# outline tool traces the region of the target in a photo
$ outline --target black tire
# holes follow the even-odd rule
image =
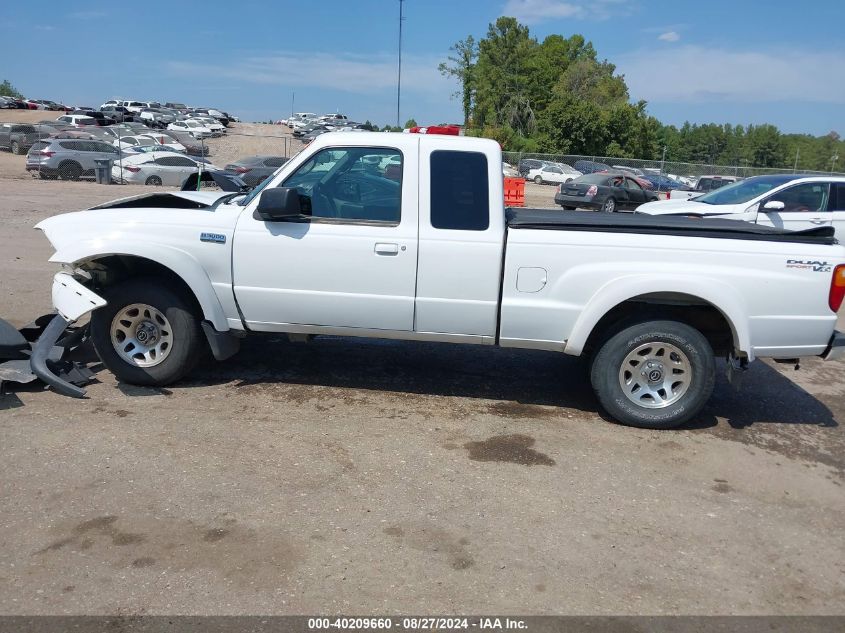
[[[108,301],[107,305],[93,312],[91,316],[91,337],[95,348],[104,365],[121,381],[132,384],[148,386],[164,386],[179,380],[189,373],[204,355],[206,350],[200,323],[200,317],[190,299],[175,291],[167,281],[157,277],[137,277],[118,282],[104,289],[102,296]],[[172,345],[167,356],[159,364],[148,367],[140,367],[125,360],[119,355],[112,342],[111,333],[112,322],[118,314],[132,304],[146,304],[155,308],[165,316],[172,329]]]
[[[18,155],[22,154],[20,144],[16,141],[12,141],[10,149],[12,154]]]
[[[543,180],[542,179],[539,175],[534,178],[534,182],[539,185],[543,184]]]
[[[606,199],[601,208],[602,211],[605,212],[612,213],[616,211],[616,203],[615,199],[611,196]]]
[[[38,174],[41,179],[48,180],[56,180],[57,176],[53,174],[48,174],[39,171]]]
[[[606,338],[599,346],[592,360],[590,377],[593,388],[602,406],[614,419],[623,424],[640,428],[659,429],[675,428],[697,415],[711,396],[715,381],[715,363],[712,349],[705,337],[697,330],[685,324],[674,321],[647,321],[627,326]],[[623,370],[633,374],[632,364],[626,362],[628,355],[649,344],[659,347],[661,343],[669,344],[683,352],[690,376],[686,388],[677,400],[661,408],[652,408],[638,404],[627,395],[621,384]],[[649,402],[646,395],[640,402]],[[643,371],[649,370],[642,364]]]
[[[160,177],[156,176],[151,176],[146,179],[145,184],[146,185],[156,186],[160,186],[162,185],[162,181]]]
[[[81,165],[74,161],[66,161],[59,164],[58,171],[59,177],[63,180],[79,180],[83,171]]]
[[[563,210],[570,211],[576,210],[576,208],[575,206],[565,205],[563,206]]]

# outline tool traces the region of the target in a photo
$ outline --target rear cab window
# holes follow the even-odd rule
[[[435,229],[482,231],[487,230],[490,222],[488,168],[487,158],[483,153],[445,150],[437,150],[431,153],[430,162],[431,183],[430,188],[431,207],[430,212],[431,224]]]

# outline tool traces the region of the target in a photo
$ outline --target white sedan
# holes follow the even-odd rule
[[[834,226],[838,239],[845,239],[845,177],[829,176],[803,176],[799,174],[783,174],[752,177],[720,188],[691,199],[673,199],[651,202],[639,206],[634,212],[655,215],[682,215],[716,217],[740,220],[796,231],[824,226]]]
[[[56,121],[63,124],[74,127],[92,127],[97,126],[97,119],[84,115],[65,115],[57,118]]]
[[[166,129],[186,132],[199,139],[210,137],[216,134],[213,130],[208,127],[203,125],[198,121],[187,119],[189,120],[177,121],[168,125]]]
[[[567,166],[554,164],[546,164],[539,168],[530,170],[525,180],[532,180],[538,184],[554,183],[555,184],[566,183],[582,175],[579,171]]]
[[[209,116],[188,115],[189,119],[187,120],[196,121],[215,132],[219,132],[221,133],[225,131],[225,127],[214,118]]]
[[[157,145],[166,147],[169,149],[179,152],[186,153],[186,147],[170,136],[166,134],[154,133],[150,133],[142,136],[151,138]]]
[[[113,180],[121,183],[134,184],[180,186],[189,175],[199,172],[200,164],[191,158],[168,151],[163,152],[146,152],[124,158],[121,163],[115,162],[112,171]],[[203,165],[203,170],[212,169],[219,169],[211,165]]]
[[[120,149],[126,151],[134,151],[135,148],[147,146],[152,146],[156,145],[156,141],[151,137],[144,135],[132,135],[128,136],[122,136],[114,140],[113,144]]]

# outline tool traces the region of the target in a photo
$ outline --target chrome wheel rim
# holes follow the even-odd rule
[[[691,364],[685,353],[675,345],[662,342],[650,342],[638,346],[626,355],[619,370],[619,383],[627,399],[638,406],[650,409],[661,409],[674,404],[684,396],[688,390],[693,376]]]
[[[613,200],[607,200],[604,205],[604,211],[609,212],[613,212],[615,207],[615,204]]]
[[[131,304],[120,310],[113,319],[110,331],[111,341],[115,350],[124,361],[132,365],[145,368],[155,366],[163,362],[170,353],[173,341],[172,328],[164,314],[152,306],[145,304]]]

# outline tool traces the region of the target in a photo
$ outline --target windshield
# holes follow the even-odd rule
[[[695,197],[694,201],[714,205],[728,205],[745,203],[775,188],[799,177],[794,175],[778,175],[776,176],[760,176],[754,177],[728,185],[701,196]]]

